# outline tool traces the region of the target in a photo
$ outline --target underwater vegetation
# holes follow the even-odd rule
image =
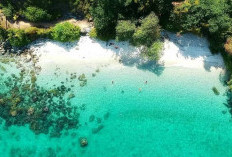
[[[213,87],[212,90],[213,91],[215,95],[220,95],[220,93],[216,87]]]
[[[86,104],[82,104],[81,106],[73,106],[71,103],[71,99],[75,98],[75,95],[71,89],[75,85],[67,86],[62,81],[60,85],[51,87],[47,89],[38,85],[37,80],[38,73],[33,66],[24,66],[20,65],[19,74],[11,73],[13,74],[8,73],[5,67],[12,62],[15,64],[20,64],[22,63],[17,63],[13,60],[3,59],[7,62],[0,62],[0,72],[1,76],[0,81],[0,88],[2,89],[0,92],[0,116],[5,122],[5,126],[8,127],[15,125],[18,126],[24,126],[28,125],[30,129],[36,134],[41,134],[41,133],[49,135],[51,137],[60,137],[63,131],[71,129],[77,129],[81,126],[79,119],[81,112],[86,109]],[[84,73],[77,78],[76,73],[72,73],[70,77],[71,80],[79,80],[81,88],[87,85],[87,79]],[[102,122],[101,118],[96,118],[91,114],[89,122],[97,121],[97,127],[92,129],[92,133],[95,134],[103,129],[103,124],[99,124]],[[80,138],[80,145],[84,147],[88,145],[87,138]],[[110,113],[106,113],[103,117],[105,121]],[[4,66],[1,64],[6,64]]]
[[[72,107],[69,101],[64,99],[64,95],[69,92],[69,89],[63,85],[57,87],[57,88],[46,90],[36,84],[36,80],[37,80],[35,72],[32,70],[30,74],[29,82],[25,80],[25,71],[21,71],[19,77],[13,74],[4,81],[4,85],[9,89],[4,93],[0,93],[0,117],[4,119],[6,126],[16,125],[23,126],[29,124],[31,130],[37,134],[42,133],[46,134],[50,134],[50,136],[58,137],[61,135],[61,131],[78,127],[78,119],[79,115],[77,107]]]

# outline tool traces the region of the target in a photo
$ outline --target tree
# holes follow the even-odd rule
[[[18,15],[22,17],[24,16],[25,12],[29,12],[28,15],[30,17],[35,17],[38,15],[35,15],[38,13],[47,13],[47,15],[50,15],[52,19],[59,17],[68,11],[69,9],[70,2],[73,0],[1,0],[0,4],[3,9],[5,15],[12,19],[14,15]],[[29,8],[31,10],[26,10]],[[36,13],[34,16],[33,13]],[[37,9],[35,8],[39,8],[39,10]],[[32,9],[33,7],[33,11]]]
[[[5,7],[3,7],[3,11],[4,15],[8,18],[12,18],[14,14],[15,11],[13,6],[10,4],[9,4]]]
[[[30,43],[30,40],[24,30],[18,29],[9,29],[8,32],[8,38],[11,45],[17,47],[21,47],[26,45]]]
[[[229,0],[193,0],[186,0],[175,7],[172,16],[172,21],[176,27],[177,26],[180,29],[184,31],[189,31],[194,32],[201,33],[207,36],[210,41],[210,48],[213,52],[217,52],[222,50],[223,48],[223,44],[226,40],[228,37],[232,35],[232,31],[231,24],[232,26],[231,9],[231,1]]]
[[[68,22],[64,22],[66,23],[61,23],[56,25],[52,30],[52,33],[51,34],[53,39],[58,41],[65,42],[69,42],[77,40],[79,40],[80,36],[80,28],[78,26],[74,26],[74,25]]]
[[[47,13],[48,12],[40,8],[36,7],[27,7],[23,14],[24,14],[25,18],[30,21],[34,22],[38,22],[46,20],[50,20],[51,19],[51,15]]]
[[[152,12],[146,18],[142,20],[141,25],[136,31],[133,36],[133,41],[135,45],[142,45],[151,46],[153,42],[160,38],[160,31],[159,20],[157,16]]]
[[[150,48],[149,48],[147,52],[145,52],[146,57],[149,57],[147,58],[151,60],[158,61],[160,59],[162,50],[163,48],[163,43],[159,41],[155,42],[154,42]]]
[[[136,28],[135,24],[130,21],[119,21],[116,27],[116,39],[120,41],[122,41],[131,40]]]
[[[89,18],[91,17],[90,13],[90,9],[92,5],[94,0],[71,0],[70,4],[71,8],[71,11],[75,13],[79,13],[78,14],[82,13],[86,16],[85,17]]]
[[[91,10],[91,14],[94,20],[94,25],[96,29],[97,33],[99,37],[108,38],[109,38],[115,34],[115,28],[117,23],[118,17],[118,0],[99,0],[94,3]]]

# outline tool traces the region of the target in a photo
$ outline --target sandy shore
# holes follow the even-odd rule
[[[164,43],[164,48],[162,57],[157,65],[154,61],[149,61],[141,57],[139,49],[132,46],[127,42],[118,42],[112,41],[108,42],[98,41],[91,39],[87,36],[81,37],[80,41],[72,43],[68,43],[64,44],[57,42],[46,40],[48,41],[43,41],[32,44],[31,48],[33,49],[36,54],[40,57],[39,61],[39,65],[46,68],[54,66],[64,66],[71,69],[73,68],[88,67],[96,68],[100,66],[110,65],[125,66],[138,66],[136,67],[153,66],[154,69],[158,66],[170,67],[171,66],[178,66],[190,68],[199,68],[204,69],[209,71],[213,69],[223,69],[224,65],[223,60],[220,54],[216,55],[212,55],[208,47],[208,43],[206,39],[198,37],[194,35],[188,34],[178,37],[174,34],[168,32],[169,39],[166,39]]]
[[[169,33],[168,34],[169,39],[165,39],[164,46],[163,55],[159,62],[163,63],[166,66],[179,66],[191,68],[203,68],[207,70],[211,70],[213,68],[224,68],[224,64],[222,56],[219,54],[214,55],[210,52],[209,45],[208,41],[204,38],[201,38],[197,36],[190,34],[186,34],[178,38],[175,34]]]

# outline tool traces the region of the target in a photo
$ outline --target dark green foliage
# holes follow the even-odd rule
[[[51,19],[51,15],[47,13],[48,12],[40,8],[34,7],[27,7],[23,14],[24,14],[25,18],[28,20],[33,22],[37,22],[42,21],[49,20]]]
[[[115,33],[115,28],[117,23],[118,17],[118,1],[116,0],[99,0],[94,3],[91,11],[91,15],[93,16],[94,21],[94,25],[96,29],[98,36],[106,39],[112,37]]]
[[[55,19],[61,16],[65,13],[67,12],[65,11],[70,9],[69,8],[70,2],[73,0],[1,0],[1,5],[3,8],[4,14],[8,17],[12,19],[14,15],[18,15],[22,17],[25,15],[28,20],[33,21],[49,20],[50,18]],[[34,15],[32,14],[35,13]]]
[[[92,5],[94,0],[71,0],[70,4],[71,6],[71,10],[73,13],[77,13],[78,14],[82,13],[89,19],[91,17],[90,12],[91,5]]]
[[[211,50],[215,51],[219,51],[223,50],[223,46],[228,36],[232,35],[232,29],[231,6],[231,2],[227,0],[220,0],[222,1],[214,0],[200,0],[196,1],[194,0],[190,0],[183,3],[179,6],[175,7],[174,11],[172,15],[172,22],[181,29],[185,31],[189,31],[193,32],[202,33],[205,35],[207,35],[211,43]]]
[[[5,29],[0,26],[0,41],[2,41],[6,39],[7,37],[7,33]]]
[[[132,18],[138,18],[142,16],[145,16],[149,14],[153,11],[154,12],[160,17],[161,17],[160,19],[164,21],[168,19],[170,13],[173,7],[172,3],[170,3],[174,0],[119,0],[120,4],[120,15],[121,13],[123,17]]]
[[[78,26],[74,26],[74,25],[68,22],[64,22],[66,23],[61,23],[56,25],[52,30],[52,34],[51,34],[53,39],[58,41],[65,42],[70,42],[72,41],[79,40],[80,36],[80,28]]]
[[[119,21],[116,27],[116,39],[120,41],[122,41],[131,40],[136,28],[135,24],[130,21]]]
[[[154,41],[160,38],[160,31],[159,20],[157,16],[152,12],[151,14],[144,19],[142,20],[141,25],[136,31],[133,36],[133,41],[135,45],[142,45],[151,46]]]
[[[26,45],[30,43],[30,39],[29,38],[25,32],[24,30],[18,29],[9,29],[8,32],[8,38],[11,45],[17,47],[21,47]]]
[[[15,11],[12,5],[10,4],[7,5],[7,6],[3,8],[3,12],[5,16],[9,18],[13,18],[13,16]]]

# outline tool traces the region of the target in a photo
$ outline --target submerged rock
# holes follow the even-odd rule
[[[213,91],[215,95],[220,95],[220,93],[216,87],[213,87],[212,90]]]
[[[96,134],[97,133],[105,127],[103,125],[99,125],[97,128],[93,128],[92,131],[93,134]]]
[[[81,148],[82,147],[86,147],[88,144],[87,138],[83,137],[81,137],[79,141],[80,143]]]
[[[109,113],[108,111],[104,116],[104,120],[107,120],[108,119],[110,114]]]
[[[75,97],[76,96],[72,93],[73,94],[70,94],[68,98],[71,99]]]
[[[95,120],[95,116],[93,115],[92,114],[89,118],[89,122],[93,122]]]

